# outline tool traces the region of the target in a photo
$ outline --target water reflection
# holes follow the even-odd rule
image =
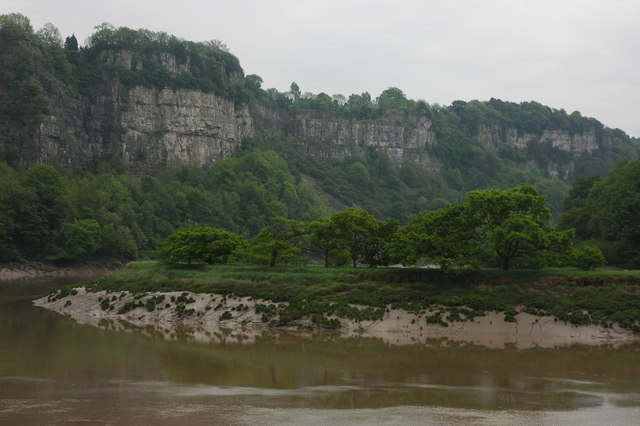
[[[284,334],[259,334],[253,344],[223,343],[201,343],[184,340],[166,340],[159,336],[96,329],[31,305],[31,300],[63,282],[31,282],[12,286],[0,283],[0,423],[39,423],[45,418],[58,422],[162,424],[206,423],[237,424],[324,424],[370,422],[379,423],[514,423],[547,424],[581,418],[586,423],[607,413],[617,425],[640,416],[640,347],[631,346],[615,349],[599,347],[572,347],[559,349],[495,350],[472,346],[447,346],[437,340],[424,345],[389,346],[376,339],[338,339],[328,334],[306,338]]]

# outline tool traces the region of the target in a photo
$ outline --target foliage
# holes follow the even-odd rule
[[[356,269],[358,261],[364,258],[367,245],[376,234],[377,223],[374,217],[366,211],[352,208],[349,208],[341,212],[334,214],[331,218],[332,223],[340,245],[344,246],[350,255],[352,267]]]
[[[296,180],[281,157],[273,152],[256,152],[225,160],[219,160],[206,170],[188,166],[164,169],[158,176],[136,176],[118,171],[108,163],[101,163],[94,173],[79,171],[65,175],[50,166],[36,165],[19,172],[0,161],[0,259],[7,261],[20,259],[65,261],[99,257],[108,257],[128,259],[151,256],[159,247],[162,240],[178,228],[206,226],[220,228],[248,237],[256,235],[272,217],[281,216],[306,221],[327,217],[331,211],[306,182]]]
[[[479,190],[470,192],[468,196],[468,208],[473,212],[474,220],[478,225],[481,238],[487,243],[490,250],[500,261],[503,269],[507,270],[514,259],[520,257],[528,258],[544,265],[549,264],[562,263],[564,257],[571,248],[574,234],[573,230],[568,230],[561,232],[553,230],[547,223],[550,218],[550,211],[545,205],[544,197],[537,194],[536,190],[529,184],[507,190]]]
[[[298,261],[301,253],[298,245],[302,239],[307,233],[307,229],[302,222],[278,216],[270,221],[252,240],[245,256],[250,261],[256,263],[267,263],[271,267],[275,267],[279,259],[288,263]]]
[[[46,24],[36,32],[23,14],[0,15],[0,63],[0,126],[8,132],[0,157],[10,163],[17,159],[24,164],[28,145],[36,135],[43,119],[50,111],[49,99],[63,92],[69,97],[84,100],[97,96],[117,81],[126,89],[139,85],[160,88],[212,91],[239,104],[251,101],[272,110],[278,117],[295,123],[296,117],[321,117],[338,122],[382,119],[385,125],[394,125],[409,129],[416,126],[431,126],[437,142],[429,146],[427,154],[438,159],[442,171],[427,170],[417,164],[394,164],[389,168],[379,160],[387,155],[378,150],[361,150],[360,156],[334,160],[301,155],[292,138],[294,125],[282,127],[289,133],[277,142],[265,137],[263,148],[277,148],[295,174],[303,173],[315,179],[320,187],[343,205],[363,208],[380,218],[393,218],[406,223],[412,215],[442,207],[451,202],[462,202],[468,191],[493,187],[504,189],[527,182],[547,196],[554,219],[558,216],[571,179],[595,173],[604,174],[619,160],[638,156],[638,142],[618,130],[607,129],[597,120],[532,102],[515,103],[492,99],[488,101],[454,101],[450,106],[430,105],[425,100],[409,100],[400,88],[390,86],[376,97],[366,92],[348,95],[303,92],[298,84],[292,83],[288,92],[262,88],[262,77],[252,74],[244,77],[238,60],[220,41],[198,43],[183,40],[165,33],[114,27],[107,23],[97,26],[86,46],[79,46],[74,35],[63,38],[55,26]],[[546,143],[530,144],[525,148],[517,148],[509,141],[515,137],[525,139],[556,130],[576,134],[594,134],[601,149],[571,159],[566,152]],[[557,166],[576,171],[557,180],[549,173]],[[249,226],[253,231],[275,215],[289,216],[281,211]],[[495,140],[492,146],[485,145],[479,136],[488,134]],[[532,158],[537,167],[530,168]]]
[[[463,267],[476,265],[479,252],[479,241],[476,227],[466,205],[458,204],[450,204],[444,208],[432,211],[428,213],[414,216],[409,224],[400,230],[393,238],[391,251],[393,256],[397,261],[411,265],[422,262],[426,264],[435,263],[439,265],[441,269],[446,270],[452,265]]]
[[[210,264],[217,263],[225,263],[231,260],[243,243],[242,238],[238,235],[219,228],[209,227],[202,227],[198,228],[181,229],[174,232],[166,238],[157,254],[159,260],[169,263],[178,263],[185,262],[189,264],[193,262]]]
[[[579,249],[574,249],[573,255],[574,259],[574,266],[584,270],[590,270],[599,268],[606,264],[606,260],[604,255],[600,249],[596,247],[591,246],[587,246]]]
[[[635,267],[640,264],[640,182],[640,159],[621,161],[611,172],[609,176],[604,178],[594,177],[578,181],[570,193],[565,203],[567,209],[561,218],[559,224],[562,228],[575,227],[577,239],[599,248],[603,251],[608,263]]]

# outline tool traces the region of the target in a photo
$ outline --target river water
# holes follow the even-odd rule
[[[392,424],[589,424],[640,425],[640,347],[607,348],[574,347],[557,349],[499,350],[468,346],[448,346],[438,340],[426,345],[389,346],[372,339],[339,340],[329,335],[306,338],[283,335],[267,335],[252,344],[201,343],[98,329],[31,305],[31,301],[70,280],[48,280],[0,281],[0,424],[148,424],[152,425],[221,424],[307,424],[311,425]]]

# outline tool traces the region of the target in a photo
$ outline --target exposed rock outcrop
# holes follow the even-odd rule
[[[247,106],[236,107],[234,102],[214,95],[192,90],[177,90],[137,87],[129,91],[129,96],[125,104],[120,104],[121,109],[119,125],[123,132],[121,139],[121,148],[126,164],[137,164],[147,172],[151,172],[161,166],[174,164],[207,165],[219,158],[230,157],[237,149],[244,138],[254,134],[253,122]]]
[[[280,132],[288,135],[301,153],[324,159],[342,158],[353,155],[366,157],[374,150],[385,152],[396,166],[415,163],[430,173],[443,170],[446,159],[438,157],[438,135],[430,118],[416,115],[377,118],[369,120],[349,120],[327,112],[286,109],[273,110],[255,100],[247,104],[242,87],[244,79],[240,66],[220,70],[220,87],[227,87],[220,94],[190,89],[174,89],[125,84],[118,77],[120,71],[134,80],[147,72],[153,74],[154,67],[148,69],[150,61],[164,68],[175,87],[183,87],[170,78],[181,77],[197,81],[197,62],[187,55],[179,58],[170,53],[135,54],[126,50],[105,50],[98,55],[96,69],[101,72],[100,82],[91,87],[90,94],[81,94],[39,67],[36,75],[48,103],[48,114],[33,116],[32,125],[0,127],[0,149],[16,157],[21,164],[45,163],[64,168],[89,168],[98,161],[111,156],[121,157],[126,167],[137,173],[153,173],[165,166],[182,164],[205,166],[219,159],[233,155],[246,137],[265,132]],[[542,169],[550,177],[570,180],[581,156],[597,155],[610,149],[613,143],[608,133],[596,124],[583,126],[583,130],[571,132],[549,128],[538,133],[527,132],[502,124],[480,126],[471,136],[474,142],[498,149],[506,147],[521,150],[518,166]],[[26,58],[35,54],[22,45],[12,47]],[[456,131],[467,132],[466,124],[457,124]]]
[[[573,134],[565,131],[557,130],[544,130],[542,134],[538,134],[521,132],[514,128],[508,128],[503,130],[499,125],[487,127],[481,127],[478,132],[478,139],[489,146],[496,147],[503,143],[516,148],[522,149],[526,149],[531,145],[547,144],[552,147],[573,154],[590,153],[610,146],[611,142],[608,138],[604,137],[599,140],[594,130],[589,130],[585,132]]]
[[[349,155],[357,155],[366,157],[370,149],[378,149],[384,151],[397,166],[407,162],[419,164],[431,171],[438,171],[442,165],[438,160],[429,154],[428,148],[436,142],[436,137],[430,120],[426,118],[412,118],[401,124],[385,119],[354,121],[335,120],[303,117],[295,117],[291,126],[291,131],[298,140],[298,149],[305,154],[323,158],[342,158]]]
[[[25,163],[44,163],[73,168],[87,168],[95,161],[110,155],[120,155],[127,167],[138,172],[153,172],[164,166],[180,164],[203,166],[211,163],[217,159],[231,156],[239,147],[243,139],[254,134],[253,122],[247,106],[236,106],[234,102],[211,93],[181,89],[177,90],[148,88],[140,86],[127,90],[115,83],[110,94],[99,96],[90,104],[63,94],[51,99],[52,113],[42,119],[38,134],[29,150],[25,150]]]

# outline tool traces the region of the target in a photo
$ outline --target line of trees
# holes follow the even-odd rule
[[[476,267],[480,265],[497,265],[506,271],[515,265],[541,267],[545,266],[575,264],[587,269],[600,266],[605,262],[600,251],[592,247],[580,250],[573,248],[574,229],[558,231],[548,225],[550,214],[543,197],[529,184],[506,190],[479,190],[470,192],[465,203],[448,205],[444,208],[416,216],[403,228],[397,220],[379,221],[366,211],[352,208],[336,213],[327,219],[303,222],[276,216],[252,239],[245,240],[233,233],[209,227],[179,230],[167,239],[157,254],[162,261],[172,263],[221,263],[233,261],[274,265],[281,263],[298,263],[304,253],[321,260],[325,266],[350,264],[354,268],[361,264],[371,267],[400,263],[409,265],[422,264],[437,264],[443,269],[454,267]]]
[[[0,262],[29,260],[63,262],[100,258],[134,259],[152,256],[166,237],[177,229],[212,225],[249,237],[256,235],[268,220],[275,216],[285,216],[305,221],[331,215],[331,210],[308,183],[292,175],[286,162],[274,151],[261,151],[246,154],[240,157],[219,160],[206,169],[190,166],[165,168],[157,176],[136,176],[126,172],[118,158],[99,163],[93,173],[78,170],[64,173],[48,165],[33,165],[26,169],[15,169],[0,160]]]

